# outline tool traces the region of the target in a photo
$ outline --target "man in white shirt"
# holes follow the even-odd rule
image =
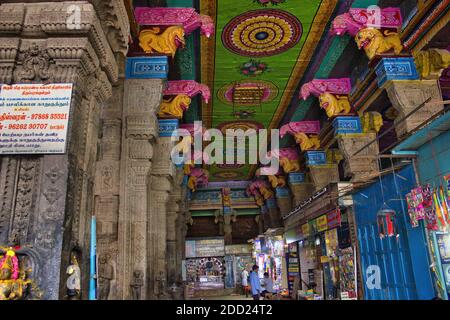
[[[248,296],[248,279],[249,273],[247,269],[245,267],[241,274],[241,281],[243,293],[244,293],[247,298]]]

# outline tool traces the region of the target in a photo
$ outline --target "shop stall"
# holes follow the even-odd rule
[[[253,256],[255,264],[259,266],[259,276],[261,280],[264,276],[264,273],[267,272],[273,281],[274,290],[281,292],[285,287],[283,284],[283,273],[282,271],[285,263],[284,248],[284,241],[282,236],[260,236],[254,240]]]
[[[209,238],[207,239],[186,239],[186,260],[185,264],[186,272],[186,280],[189,286],[193,287],[194,290],[217,289],[223,289],[225,286],[224,280],[226,267],[225,260],[225,253],[224,238]]]

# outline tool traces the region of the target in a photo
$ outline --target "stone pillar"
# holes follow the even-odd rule
[[[333,122],[335,136],[339,146],[339,149],[345,159],[344,166],[344,173],[346,177],[350,177],[352,182],[365,182],[371,175],[379,172],[378,155],[379,152],[378,141],[375,141],[377,135],[376,128],[367,127],[366,130],[369,132],[362,133],[361,122],[359,117],[337,117]],[[354,154],[360,150],[362,151],[356,155]],[[361,150],[364,146],[365,148]]]
[[[87,297],[89,261],[89,223],[93,210],[93,195],[100,113],[106,100],[112,95],[112,85],[118,81],[118,66],[114,54],[123,51],[109,40],[122,40],[126,50],[129,34],[124,24],[117,23],[106,38],[106,25],[101,24],[98,15],[108,9],[109,21],[114,21],[121,15],[120,8],[124,8],[123,3],[119,1],[108,3],[107,9],[85,2],[70,2],[40,3],[9,3],[0,5],[0,84],[21,83],[73,83],[73,88],[66,151],[63,155],[10,156],[1,158],[0,199],[1,203],[0,226],[0,245],[13,244],[33,248],[37,272],[34,281],[44,294],[43,299],[57,299],[65,296],[66,267],[69,263],[70,252],[75,249],[80,253],[79,261],[82,272],[81,282],[83,298]],[[80,26],[73,28],[68,23],[71,13],[69,6],[79,5]]]
[[[409,58],[383,58],[376,67],[377,79],[379,87],[385,89],[393,106],[398,112],[398,116],[394,123],[396,130],[397,136],[401,137],[410,132],[425,121],[443,109],[442,96],[437,79],[427,80],[420,80],[413,57]],[[418,107],[431,97],[430,103],[415,112],[405,120],[401,122],[399,121]]]
[[[281,227],[282,225],[280,214],[275,197],[273,197],[268,199],[265,202],[267,209],[268,213],[267,211],[266,218],[267,216],[269,221],[268,225],[270,228],[274,228]]]
[[[149,189],[151,196],[151,203],[149,203],[147,230],[148,237],[147,242],[148,247],[147,252],[148,264],[147,268],[148,274],[147,290],[149,299],[163,299],[168,298],[168,276],[167,253],[167,221],[169,193],[174,189],[175,167],[170,157],[174,144],[170,136],[172,131],[178,129],[178,121],[173,119],[171,127],[164,119],[164,126],[160,125],[159,136],[156,142],[153,168],[151,174],[151,185]]]
[[[152,163],[158,129],[156,114],[159,110],[165,78],[167,74],[167,57],[144,57],[140,58],[127,58],[126,75],[124,90],[122,120],[123,118],[120,170],[120,192],[121,198],[119,211],[118,232],[117,299],[129,299],[133,298],[131,286],[134,282],[133,274],[138,271],[143,277],[144,288],[137,288],[138,299],[147,299],[147,285],[150,281],[148,265],[153,263],[154,255],[149,255],[149,227],[155,228],[149,224],[151,217],[150,213],[154,206],[150,187],[152,180],[150,176],[152,169]]]
[[[305,173],[289,173],[288,178],[288,184],[290,188],[291,192],[293,196],[293,200],[292,207],[295,207],[296,205],[309,198],[309,196],[314,192],[314,187],[312,183],[307,182],[306,175]]]
[[[289,188],[285,187],[278,187],[275,189],[276,193],[276,199],[278,207],[280,211],[281,216],[288,214],[291,210],[292,206],[292,199],[289,190]]]
[[[306,155],[306,163],[309,169],[309,175],[314,186],[316,191],[320,190],[326,186],[331,183],[335,183],[339,182],[339,175],[338,164],[335,160],[329,159],[328,153],[329,154],[333,152],[329,151],[309,151],[305,153]]]

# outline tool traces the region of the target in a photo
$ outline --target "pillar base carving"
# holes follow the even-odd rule
[[[442,96],[437,80],[393,80],[386,83],[386,90],[389,98],[392,104],[399,114],[395,122],[397,136],[401,137],[410,132],[425,121],[443,109],[445,105],[438,103],[442,101]],[[400,122],[398,120],[402,119],[430,97],[431,97],[430,104],[427,105],[418,110],[404,121]]]

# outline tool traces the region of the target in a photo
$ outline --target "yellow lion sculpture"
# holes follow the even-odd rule
[[[403,50],[403,46],[399,34],[395,32],[384,31],[384,35],[380,30],[373,28],[364,28],[356,35],[355,40],[357,44],[359,49],[363,48],[370,61],[377,55],[381,55],[393,49],[396,54],[400,54]]]
[[[315,150],[321,149],[320,148],[320,141],[317,135],[313,135],[309,136],[302,132],[299,132],[295,134],[295,141],[299,144],[302,151]]]
[[[160,106],[160,110],[157,117],[164,118],[174,118],[181,119],[183,116],[183,112],[188,109],[191,102],[191,98],[186,95],[179,95],[169,99],[163,99],[163,100]]]
[[[283,169],[285,173],[287,173],[296,172],[300,170],[300,165],[299,160],[290,160],[286,158],[281,158],[279,161],[279,162]]]
[[[324,109],[326,113],[329,118],[336,116],[341,113],[348,114],[351,110],[350,103],[347,96],[336,96],[330,93],[324,93],[319,96],[320,107]]]
[[[286,186],[286,181],[285,177],[281,176],[269,175],[268,178],[269,182],[272,186],[274,188],[281,187],[281,188]]]
[[[180,26],[170,26],[160,34],[160,28],[156,27],[150,29],[146,29],[140,32],[139,39],[139,44],[142,49],[147,53],[152,53],[156,52],[174,57],[177,49],[180,45],[183,46],[185,45],[184,33],[184,29]]]
[[[377,112],[365,112],[361,118],[361,121],[363,132],[366,133],[373,131],[377,132],[378,133],[383,125],[383,119],[381,114]]]

